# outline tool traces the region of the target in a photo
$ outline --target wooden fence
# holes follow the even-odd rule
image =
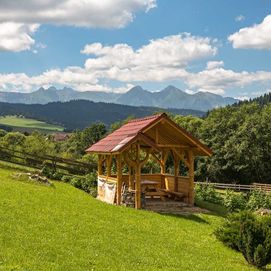
[[[0,148],[0,160],[10,162],[40,169],[45,165],[66,171],[70,173],[77,174],[85,174],[92,171],[97,168],[97,163],[88,163],[71,159],[48,155],[34,155],[30,153],[22,152],[9,149],[5,148]]]
[[[215,187],[217,189],[230,189],[236,191],[243,191],[262,190],[266,192],[271,193],[271,184],[253,183],[249,185],[233,184],[219,183],[201,182],[195,182],[196,184],[205,185],[211,185]]]

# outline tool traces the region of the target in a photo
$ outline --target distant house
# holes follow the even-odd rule
[[[194,158],[197,156],[211,156],[212,152],[210,149],[170,119],[165,113],[161,114],[132,120],[90,147],[85,151],[98,154],[98,198],[109,203],[123,204],[124,197],[123,192],[125,187],[128,188],[128,192],[133,197],[134,207],[138,209],[142,207],[142,196],[146,199],[155,197],[164,201],[170,198],[182,200],[189,205],[194,205]],[[159,174],[142,174],[141,169],[151,156],[159,163],[161,169]],[[171,175],[166,172],[166,163],[170,155],[174,163],[174,174]],[[180,176],[180,168],[181,160],[188,170],[186,176]],[[112,174],[112,169],[115,162],[116,175]],[[124,167],[128,168],[128,174],[123,173]]]

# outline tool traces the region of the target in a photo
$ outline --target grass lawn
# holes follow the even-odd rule
[[[112,206],[98,201],[87,194],[67,184],[55,182],[53,187],[18,181],[10,177],[17,169],[11,169],[0,167],[0,270],[32,271],[49,270],[145,270],[255,270],[247,265],[241,254],[227,248],[215,239],[212,233],[214,229],[222,220],[220,216],[213,214],[197,215],[185,217],[179,216],[161,215],[145,211],[137,211],[129,208]]]
[[[50,124],[40,121],[34,119],[22,118],[15,116],[7,116],[3,117],[0,117],[0,124],[13,127],[23,128],[32,129],[32,130],[36,129],[40,130],[57,131],[62,131],[65,129],[61,126],[57,126],[57,125]]]

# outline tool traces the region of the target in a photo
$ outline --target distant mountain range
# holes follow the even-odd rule
[[[81,129],[86,127],[95,122],[102,122],[109,126],[111,124],[118,121],[122,121],[130,116],[141,117],[151,115],[157,112],[167,111],[167,112],[175,114],[200,116],[204,116],[205,112],[187,109],[170,109],[166,110],[155,107],[144,107],[142,106],[138,107],[125,105],[106,103],[99,102],[97,103],[91,101],[81,100],[75,100],[77,101],[61,102],[54,102],[43,105],[37,104],[24,104],[4,103],[0,102],[0,116],[11,115],[21,115],[27,118],[31,118],[47,122],[53,124],[59,124],[63,126],[68,130]]]
[[[152,92],[145,90],[139,86],[135,86],[127,92],[122,94],[118,93],[95,91],[88,91],[82,92],[76,91],[70,88],[56,89],[54,86],[47,89],[40,88],[36,91],[30,93],[10,92],[0,92],[0,102],[30,104],[46,104],[52,102],[65,102],[73,100],[87,100],[95,102],[101,102],[112,103],[136,106],[147,106],[165,108],[187,109],[191,109],[203,111],[207,111],[214,108],[233,104],[239,101],[233,98],[220,96],[212,93],[204,92],[200,92],[193,94],[189,94],[173,86],[169,86],[162,90],[157,92]]]

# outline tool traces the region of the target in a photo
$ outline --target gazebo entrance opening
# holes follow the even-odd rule
[[[107,202],[132,206],[138,209],[144,207],[144,202],[150,198],[158,198],[165,201],[169,198],[179,199],[190,205],[194,205],[194,158],[197,156],[207,156],[211,155],[211,150],[201,143],[191,135],[168,118],[167,114],[162,114],[140,119],[132,120],[100,141],[90,147],[87,151],[98,154],[98,198]],[[142,169],[150,158],[154,160],[159,164],[160,172],[155,174],[147,173],[142,173]],[[169,157],[172,165],[172,169],[170,173],[166,172],[166,164]],[[181,161],[186,169],[186,176],[181,176],[180,171]]]

